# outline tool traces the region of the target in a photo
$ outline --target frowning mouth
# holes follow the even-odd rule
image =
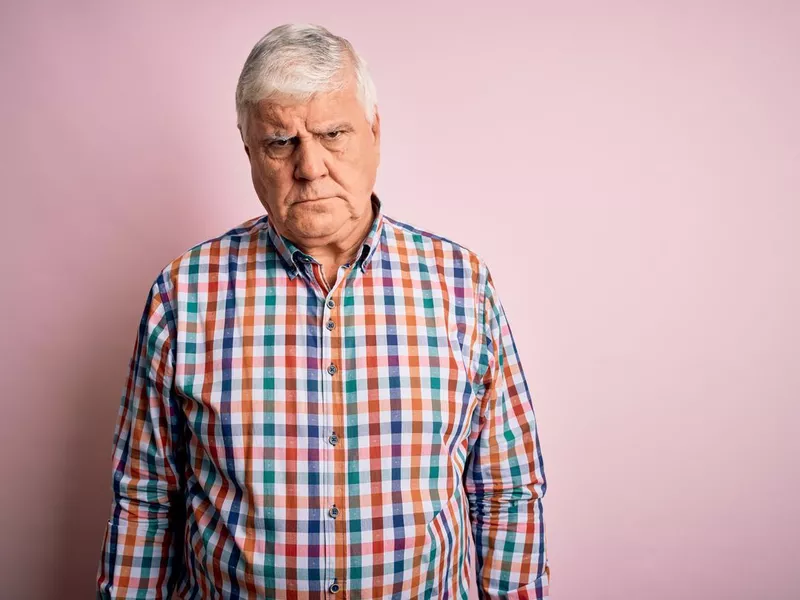
[[[327,197],[318,197],[320,198],[301,199],[296,202],[296,204],[298,204],[310,202],[315,202],[325,200],[330,198]]]

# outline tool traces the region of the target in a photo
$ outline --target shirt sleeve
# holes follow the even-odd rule
[[[162,273],[151,288],[141,319],[115,428],[112,457],[113,473],[112,483],[113,495],[111,517],[106,526],[97,578],[97,598],[168,598],[180,569],[179,562],[180,553],[174,545],[183,538],[176,526],[173,510],[182,511],[179,451],[182,414],[173,393],[174,351],[174,319]]]
[[[477,585],[480,598],[529,599],[548,599],[550,571],[548,564],[542,501],[547,487],[533,404],[510,327],[490,274],[486,268],[480,306],[483,341],[480,347],[479,387],[482,391],[478,429],[464,477],[465,489],[468,495],[477,562]]]

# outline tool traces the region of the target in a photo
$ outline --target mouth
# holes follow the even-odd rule
[[[319,198],[302,199],[298,200],[295,204],[299,204],[311,202],[316,202],[325,200],[330,199],[327,197],[317,197]]]

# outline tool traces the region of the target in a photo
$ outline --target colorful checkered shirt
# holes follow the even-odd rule
[[[548,598],[549,577],[542,503],[546,483],[532,401],[509,324],[485,262],[464,246],[385,216],[380,199],[372,195],[373,224],[354,262],[341,266],[329,290],[319,263],[275,231],[267,214],[248,220],[221,236],[195,246],[163,267],[149,292],[134,347],[114,435],[112,514],[105,531],[96,589],[100,598],[467,598],[473,575],[482,598]]]

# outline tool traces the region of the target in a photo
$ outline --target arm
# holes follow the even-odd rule
[[[174,314],[168,299],[163,273],[151,288],[140,323],[116,425],[113,444],[113,494],[112,515],[106,527],[97,579],[97,598],[167,598],[178,574],[180,555],[175,546],[182,538],[182,531],[174,531],[173,508],[180,515],[184,509],[179,496],[181,489],[181,467],[177,457],[181,447],[182,412],[173,393],[175,327]]]
[[[547,488],[533,405],[509,324],[487,268],[483,282],[480,321],[483,327],[478,385],[482,392],[478,430],[472,433],[476,438],[464,477],[465,487],[468,496],[477,558],[477,585],[480,598],[545,599],[549,597],[549,576],[542,499]]]

